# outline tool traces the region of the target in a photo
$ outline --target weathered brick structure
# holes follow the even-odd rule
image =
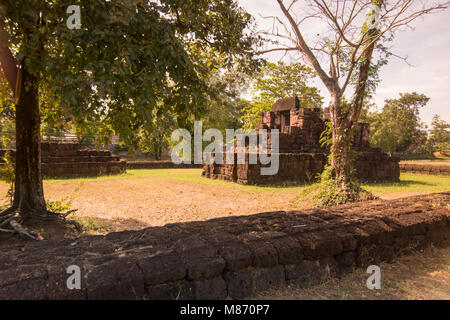
[[[170,160],[154,160],[150,161],[127,161],[127,169],[176,169],[181,168],[179,169],[198,168],[202,168],[202,164],[184,164],[186,163],[177,164],[173,162]]]
[[[326,163],[329,151],[321,145],[319,141],[322,133],[326,127],[325,121],[329,118],[329,114],[321,109],[300,108],[297,96],[279,100],[273,105],[273,111],[261,113],[261,122],[257,130],[266,129],[269,134],[272,129],[279,129],[279,172],[275,175],[260,175],[262,164],[249,164],[249,153],[247,147],[245,164],[237,164],[237,154],[235,148],[234,157],[234,164],[227,164],[225,151],[223,164],[210,163],[204,164],[203,175],[209,178],[219,178],[246,184],[261,184],[287,182],[309,182],[322,171]],[[370,147],[369,140],[369,125],[365,123],[359,123],[352,148],[356,151],[355,167],[358,178],[362,181],[398,181],[400,173],[398,158],[389,156],[377,148]],[[268,150],[270,150],[270,134],[268,140]]]
[[[269,212],[248,216],[226,217],[204,221],[171,224],[143,229],[54,241],[30,241],[24,244],[0,247],[0,299],[182,299],[239,299],[254,296],[270,290],[276,290],[291,285],[306,287],[316,285],[327,279],[345,275],[358,268],[366,270],[369,265],[378,264],[382,261],[392,261],[395,257],[431,247],[445,247],[450,245],[450,214],[448,210],[450,196],[450,192],[386,201],[362,202],[324,209]],[[67,285],[68,276],[67,268],[72,265],[80,266],[81,276],[81,290],[68,290]]]
[[[42,158],[42,172],[44,177],[69,177],[94,176],[112,174],[118,174],[126,171],[126,162],[121,160],[116,156],[112,156],[111,152],[107,150],[85,149],[79,149],[79,143],[41,142]],[[2,149],[2,154],[6,151]],[[14,150],[12,150],[12,155],[14,155]]]

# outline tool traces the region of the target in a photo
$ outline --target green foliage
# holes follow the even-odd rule
[[[332,133],[333,129],[331,121],[327,121],[326,124],[326,129],[321,133],[319,141],[321,147],[330,147],[332,143]]]
[[[80,121],[75,124],[75,132],[79,141],[81,147],[98,146],[102,145],[105,146],[110,144],[112,136],[114,132],[111,127],[111,126],[101,121],[91,117],[87,117],[85,120]]]
[[[83,234],[95,234],[107,230],[108,224],[104,221],[101,219],[96,218],[92,217],[74,217],[73,220],[80,224],[82,230],[81,230]]]
[[[443,192],[448,191],[448,187],[450,184],[450,176],[442,175],[416,174],[401,173],[400,181],[396,182],[392,182],[368,183],[364,184],[364,188],[374,193],[382,193],[386,194],[391,193],[406,193],[425,192],[429,193],[436,192]]]
[[[239,116],[240,118],[240,111],[246,103],[241,96],[248,86],[250,79],[259,70],[252,70],[244,73],[238,68],[233,68],[224,72],[223,67],[210,71],[207,81],[210,87],[215,88],[215,94],[209,98],[204,113],[201,118],[204,128],[216,128],[220,130],[225,134],[225,129],[240,128]]]
[[[4,153],[2,160],[5,162],[0,166],[0,179],[1,181],[5,181],[9,186],[6,196],[9,200],[12,206],[14,193],[15,171],[14,164],[13,164],[9,150]]]
[[[14,100],[12,92],[10,89],[6,79],[3,72],[1,68],[0,69],[0,113],[2,117],[8,118],[12,118],[15,110],[14,105]]]
[[[140,131],[138,139],[139,139],[138,144],[139,149],[144,152],[150,153],[154,156],[156,160],[160,160],[164,151],[169,147],[170,143],[170,137],[172,132],[176,127],[175,119],[173,115],[168,113],[160,116],[156,115],[146,123]]]
[[[71,205],[71,201],[65,197],[57,201],[46,200],[46,206],[48,211],[55,212],[64,212],[69,210]]]
[[[56,213],[62,213],[68,211],[71,207],[73,201],[75,200],[79,193],[84,183],[85,182],[80,182],[72,194],[72,195],[64,197],[59,200],[51,201],[53,200],[46,200],[46,206],[48,211]]]
[[[434,115],[432,122],[432,128],[430,132],[429,142],[433,149],[441,153],[441,154],[445,154],[450,148],[450,123],[446,122],[446,121],[441,119],[438,115]]]
[[[253,18],[233,0],[171,0],[153,1],[131,0],[127,1],[81,0],[74,3],[81,6],[81,29],[69,30],[66,25],[66,9],[74,1],[29,0],[25,1],[5,0],[0,3],[0,20],[11,41],[11,47],[18,61],[24,60],[27,70],[35,74],[40,74],[40,96],[52,101],[44,105],[41,100],[41,108],[44,112],[43,120],[58,128],[58,120],[71,121],[75,124],[85,121],[87,115],[93,117],[92,122],[101,121],[125,140],[132,141],[135,133],[149,118],[155,109],[159,114],[170,112],[176,115],[179,124],[185,123],[195,110],[200,113],[212,92],[205,79],[217,59],[221,61],[226,69],[239,64],[243,70],[252,69],[260,62],[253,58],[253,48],[260,43],[252,28]],[[212,52],[211,59],[199,59],[204,52]]]
[[[430,99],[424,95],[414,92],[410,93],[400,94],[400,98],[396,99],[390,99],[386,100],[383,110],[379,113],[368,114],[367,119],[371,126],[371,136],[370,141],[373,146],[381,148],[383,151],[392,153],[395,152],[414,152],[419,149],[423,149],[426,141],[426,132],[424,127],[419,118],[419,110],[426,105]]]
[[[11,205],[13,201],[14,192],[15,176],[15,167],[13,161],[11,157],[11,152],[7,149],[9,149],[13,146],[15,137],[15,129],[14,122],[7,118],[3,117],[0,122],[0,144],[4,151],[2,158],[3,162],[0,166],[0,180],[6,182],[9,186],[6,196],[10,201]]]
[[[281,60],[277,63],[268,62],[261,72],[255,75],[256,78],[253,84],[252,90],[255,96],[251,101],[246,101],[243,109],[241,119],[244,129],[254,129],[259,122],[261,112],[270,111],[273,104],[276,100],[292,96],[298,96],[301,107],[316,108],[322,106],[322,99],[317,88],[308,86],[307,83],[315,77],[314,71],[310,68],[300,63],[285,64]]]
[[[240,127],[239,122],[239,113],[242,106],[242,101],[240,96],[248,81],[248,78],[252,71],[248,70],[244,72],[238,64],[229,70],[225,66],[224,59],[216,59],[216,65],[204,76],[204,81],[211,90],[211,94],[207,97],[207,101],[203,108],[199,111],[195,109],[193,113],[187,120],[183,126],[193,133],[193,128],[194,120],[202,120],[203,130],[210,128],[215,128],[221,130],[224,135],[226,129]],[[155,110],[151,116],[139,131],[137,147],[142,151],[149,152],[154,155],[157,160],[161,157],[161,153],[170,146],[174,144],[170,139],[172,131],[177,128],[176,115],[169,112],[159,113]],[[201,54],[199,58],[212,61],[211,54]]]
[[[338,176],[332,168],[333,148],[328,156],[328,160],[322,173],[318,174],[318,179],[319,181],[317,189],[312,199],[314,205],[326,207],[376,198],[371,193],[361,188],[361,184],[356,177],[356,171],[353,165],[356,155],[355,151],[351,147],[352,143],[350,140],[350,149],[348,152],[348,159],[349,171],[347,176]],[[321,135],[320,142],[322,147],[328,147],[332,145],[332,137],[333,127],[331,122],[327,122],[327,127]],[[343,107],[349,107],[350,103],[343,101]]]
[[[354,171],[350,175],[352,180],[348,181],[345,181],[341,178],[336,178],[333,174],[331,165],[327,164],[325,167],[324,171],[319,175],[320,181],[311,202],[316,206],[327,207],[353,202],[376,199],[371,193],[361,188],[359,182],[355,177]]]

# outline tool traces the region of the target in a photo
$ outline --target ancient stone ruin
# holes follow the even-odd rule
[[[424,195],[394,200],[362,202],[325,209],[316,208],[299,211],[266,212],[248,216],[223,217],[209,220],[170,224],[164,226],[110,233],[106,235],[92,235],[58,241],[31,241],[25,244],[11,245],[1,248],[0,259],[0,299],[168,299],[236,299],[253,298],[272,290],[281,290],[292,285],[310,287],[332,278],[341,277],[352,272],[357,268],[363,272],[371,265],[378,265],[383,261],[392,262],[395,257],[432,247],[445,247],[450,245],[450,213],[447,207],[450,202],[450,192],[440,194]],[[72,265],[80,266],[81,278],[80,290],[70,290],[67,285],[69,275],[66,268]]]
[[[204,163],[202,175],[209,178],[218,178],[245,184],[262,184],[288,182],[311,182],[318,173],[322,172],[327,160],[329,150],[321,145],[319,141],[322,133],[326,127],[325,121],[329,118],[329,113],[325,110],[318,108],[313,109],[300,107],[298,97],[292,97],[279,100],[274,104],[272,111],[261,113],[261,122],[256,130],[265,129],[269,132],[274,129],[279,129],[279,169],[277,175],[260,175],[262,164],[250,164],[248,147],[246,151],[245,164],[237,164],[236,144],[233,152],[234,160],[233,164],[226,163],[226,152],[223,153],[224,160],[223,164],[211,163]],[[400,173],[399,166],[399,158],[391,157],[377,148],[370,147],[369,140],[369,124],[359,122],[352,148],[356,152],[355,167],[358,179],[365,182],[384,181],[398,181]],[[269,133],[267,149],[270,150],[270,134]]]
[[[46,177],[71,177],[94,176],[122,173],[126,171],[126,161],[121,161],[119,157],[113,156],[109,150],[84,149],[80,149],[78,143],[56,142],[41,142],[42,175]],[[11,151],[12,158],[14,159],[14,150]],[[3,149],[2,154],[6,151]]]

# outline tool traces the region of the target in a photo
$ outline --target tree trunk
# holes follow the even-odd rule
[[[40,214],[47,211],[44,196],[41,169],[40,123],[39,105],[38,96],[38,78],[27,71],[22,62],[22,67],[19,72],[19,80],[16,105],[16,158],[15,191],[14,195],[13,208],[19,211],[23,217],[33,214]]]
[[[351,178],[351,163],[349,153],[349,136],[345,134],[347,128],[338,127],[333,130],[334,132],[333,136],[334,136],[331,150],[332,154],[331,159],[332,172],[337,180],[345,182],[345,183],[350,182]]]
[[[331,149],[331,165],[333,174],[336,179],[345,183],[346,184],[351,181],[351,167],[352,165],[350,157],[350,143],[352,135],[348,133],[352,131],[345,126],[338,126],[333,129],[333,141]]]
[[[338,94],[333,94],[330,109],[332,127],[332,143],[330,153],[331,151],[331,168],[333,176],[338,180],[346,184],[351,181],[351,164],[350,154],[351,142],[353,135],[352,125],[344,111]]]
[[[330,111],[331,112],[333,129],[333,141],[331,149],[331,164],[333,173],[337,179],[347,185],[351,180],[351,171],[352,165],[350,157],[350,150],[353,137],[353,127],[357,125],[361,111],[371,64],[372,57],[376,42],[370,43],[377,36],[377,29],[371,29],[369,33],[368,45],[365,49],[362,56],[362,61],[359,70],[358,80],[353,100],[350,109],[346,108],[341,104],[340,95],[336,93],[332,94],[332,99]]]

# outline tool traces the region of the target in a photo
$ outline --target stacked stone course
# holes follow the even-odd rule
[[[237,164],[237,150],[233,151],[234,163],[226,163],[226,154],[223,152],[223,164],[211,163],[205,163],[203,167],[203,175],[209,178],[218,178],[245,184],[265,184],[289,182],[311,182],[317,174],[323,171],[330,150],[320,144],[321,135],[326,128],[326,121],[329,117],[328,110],[301,108],[297,97],[292,97],[279,100],[274,104],[272,111],[261,113],[261,122],[256,131],[266,129],[269,136],[267,146],[268,151],[271,147],[270,132],[274,129],[279,129],[279,172],[274,175],[260,175],[262,164],[249,164],[250,151],[246,151],[244,164]],[[398,181],[400,173],[397,157],[391,157],[377,148],[370,147],[369,140],[369,125],[365,123],[359,123],[357,128],[352,146],[356,153],[355,166],[358,178],[362,181],[372,182],[377,181]]]
[[[175,169],[180,168],[184,169],[193,168],[202,168],[202,164],[187,164],[183,163],[179,164],[176,164],[170,160],[154,160],[150,161],[127,161],[127,169]]]
[[[402,172],[409,173],[425,174],[440,175],[450,175],[450,161],[448,165],[421,164],[417,164],[401,163],[400,165],[400,169]]]
[[[122,173],[126,171],[126,162],[120,160],[118,156],[113,156],[109,150],[83,149],[79,149],[79,143],[41,142],[41,148],[42,174],[46,177],[71,177],[94,176]],[[11,153],[13,160],[15,151],[11,149]],[[6,151],[2,149],[2,154]]]
[[[228,298],[239,299],[256,296],[270,290],[276,290],[292,285],[306,287],[316,285],[326,279],[343,276],[360,267],[364,272],[369,265],[378,265],[383,261],[392,262],[397,256],[432,247],[445,247],[450,245],[450,215],[448,208],[450,192],[384,201],[360,202],[332,208],[291,211],[267,212],[249,216],[224,217],[210,220],[171,224],[160,227],[150,227],[146,229],[111,233],[107,235],[93,235],[58,241],[31,241],[25,244],[5,246],[0,250],[0,299],[224,299]],[[81,290],[69,290],[66,283],[68,278],[67,269],[70,265],[79,265],[81,273]]]

